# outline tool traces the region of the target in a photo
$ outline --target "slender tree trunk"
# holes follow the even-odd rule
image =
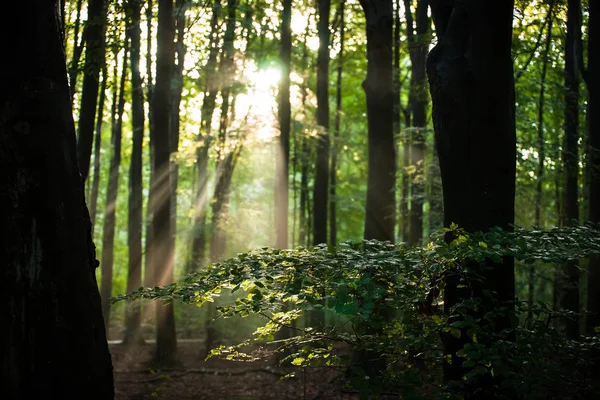
[[[308,212],[309,200],[308,178],[310,153],[307,139],[302,132],[300,136],[300,167],[301,171],[300,186],[300,194],[299,227],[298,240],[301,246],[309,247],[311,243],[309,239],[310,225],[310,216]],[[301,61],[301,70],[308,74],[308,51],[307,40],[309,33],[308,23],[303,38],[303,49]],[[301,110],[306,110],[306,104],[308,92],[307,85],[308,76],[303,80],[302,87],[302,97],[301,102],[302,106]]]
[[[280,57],[282,71],[278,99],[279,103],[278,108],[278,112],[280,129],[279,148],[276,155],[275,214],[276,247],[281,248],[288,248],[289,192],[289,163],[291,119],[290,86],[291,42],[292,42],[291,29],[291,14],[292,0],[283,0],[283,9],[282,11]]]
[[[152,105],[153,101],[154,85],[152,63],[152,57],[146,57],[146,94],[148,105],[148,114],[149,136],[150,140],[149,147],[150,171],[149,182],[150,189],[155,185],[154,158],[154,130]],[[151,216],[156,206],[154,204],[156,193],[149,189],[147,204],[145,249],[144,268],[145,272],[144,277],[144,286],[155,286],[154,279],[152,247],[153,240],[152,235],[152,221]],[[152,33],[153,21],[153,0],[147,0],[146,9],[146,54],[152,54],[152,41],[153,37]]]
[[[127,292],[130,293],[142,286],[142,232],[143,190],[142,171],[143,167],[142,160],[144,129],[144,102],[140,64],[141,42],[141,12],[142,0],[132,0],[128,3],[131,14],[131,22],[129,26],[131,42],[131,87],[132,133],[131,156],[129,174],[128,223],[128,244],[129,252],[128,265]],[[125,318],[125,331],[123,343],[127,345],[143,344],[144,340],[141,331],[141,306],[139,301],[127,303]]]
[[[215,108],[215,103],[218,90],[217,61],[218,53],[219,16],[221,8],[221,0],[215,0],[213,4],[209,39],[210,49],[205,69],[206,79],[201,114],[200,133],[198,137],[199,144],[196,152],[197,186],[196,198],[194,208],[193,235],[191,257],[191,261],[189,265],[189,272],[197,270],[206,260],[206,224],[208,204],[208,176],[207,172],[209,147],[212,140],[212,120]]]
[[[99,80],[99,74],[101,69],[105,63],[105,29],[107,8],[106,10],[106,0],[89,0],[88,5],[88,20],[86,24],[84,35],[86,44],[84,73],[81,104],[79,116],[77,149],[80,172],[85,183],[88,176],[92,149],[95,117],[97,103]]]
[[[97,202],[99,193],[100,173],[101,142],[103,123],[103,115],[106,96],[107,84],[108,79],[106,66],[102,70],[102,84],[101,84],[99,100],[96,122],[94,146],[94,170],[92,183],[90,193],[90,213],[92,224],[94,229],[96,220],[97,206]]]
[[[578,152],[579,124],[579,88],[580,80],[579,59],[581,27],[581,7],[580,0],[569,0],[567,16],[567,34],[565,50],[565,135],[562,156],[564,167],[564,182],[562,194],[564,211],[562,224],[566,226],[570,225],[572,220],[579,220],[578,188],[579,161]],[[555,288],[559,307],[575,312],[579,312],[579,261],[572,261],[565,264],[559,274]],[[564,326],[566,335],[571,339],[579,337],[579,320],[568,318],[560,322]]]
[[[110,314],[110,299],[112,295],[112,288],[114,257],[114,244],[116,220],[116,212],[121,158],[122,138],[122,121],[124,112],[125,98],[125,85],[127,78],[128,48],[129,39],[126,35],[121,75],[119,85],[115,85],[113,93],[112,124],[111,144],[112,150],[109,169],[109,177],[107,185],[105,211],[103,227],[103,234],[101,264],[101,287],[102,309],[106,327],[109,328]],[[115,81],[118,74],[116,70],[115,72]],[[115,70],[117,64],[115,61]],[[117,60],[116,54],[114,59]]]
[[[405,0],[405,9],[407,24],[407,33],[411,63],[411,78],[409,108],[412,115],[411,144],[409,162],[411,171],[410,226],[407,244],[414,246],[421,244],[423,235],[423,214],[424,192],[424,170],[426,110],[428,102],[425,64],[428,53],[429,44],[425,37],[429,31],[430,23],[428,12],[429,0],[419,0],[416,9],[416,28],[413,20],[410,1]]]
[[[152,223],[152,259],[155,284],[162,286],[173,282],[174,243],[171,222],[171,199],[169,166],[170,152],[169,140],[170,134],[171,102],[171,83],[174,55],[173,0],[159,0],[157,43],[157,53],[156,82],[152,99],[153,131],[151,138],[154,142],[153,148],[154,180],[151,191],[155,193],[151,215]],[[156,349],[154,360],[156,364],[164,366],[174,364],[176,360],[176,341],[173,303],[167,304],[156,303]]]
[[[600,3],[591,1],[588,6],[589,19],[588,28],[588,60],[586,78],[588,93],[589,153],[588,158],[590,175],[589,192],[589,221],[597,224],[600,223],[600,54],[597,50],[600,45]],[[600,256],[593,256],[588,266],[589,273],[588,282],[588,310],[591,314],[587,320],[587,327],[590,334],[594,333],[596,327],[600,326],[600,291],[598,287],[600,283]]]
[[[77,0],[76,7],[76,18],[74,26],[73,41],[74,45],[73,52],[69,68],[69,78],[71,102],[73,104],[74,96],[76,92],[77,78],[79,70],[79,64],[84,45],[85,37],[79,38],[81,19],[81,12],[83,0]]]
[[[186,51],[184,40],[186,18],[185,14],[188,2],[187,0],[175,0],[175,29],[176,33],[175,54],[176,65],[173,69],[172,86],[171,115],[170,119],[171,125],[170,129],[169,144],[171,154],[170,161],[171,218],[171,228],[173,232],[173,250],[175,253],[176,245],[177,219],[177,202],[178,174],[179,170],[178,165],[178,160],[172,155],[176,155],[179,149],[180,127],[180,114],[179,112],[181,103],[183,86],[183,74]],[[174,259],[173,264],[176,265],[176,254],[173,255]]]
[[[545,171],[544,165],[545,159],[544,119],[545,90],[547,70],[552,39],[553,17],[553,12],[554,2],[550,1],[547,19],[548,32],[547,32],[544,56],[542,67],[540,88],[538,104],[538,163],[536,189],[535,210],[535,226],[540,227],[542,226],[543,191],[543,187]],[[530,309],[527,316],[528,326],[532,327],[533,317],[533,311],[531,310],[534,304],[535,278],[535,263],[529,264],[528,291],[528,305]]]
[[[319,47],[317,57],[317,83],[316,94],[318,107],[317,112],[317,123],[320,129],[317,143],[316,164],[313,193],[313,219],[312,223],[313,235],[313,244],[315,245],[327,242],[327,218],[329,182],[329,117],[329,40],[330,32],[329,28],[330,0],[319,0],[318,5],[318,12],[319,18],[317,26],[319,41]]]
[[[77,166],[75,135],[63,45],[60,37],[58,7],[58,1],[35,0],[26,2],[4,2],[0,20],[1,52],[6,56],[0,64],[0,126],[0,228],[0,305],[0,398],[14,400],[75,398],[97,400],[114,399],[112,368],[101,311],[101,302],[95,276],[97,263],[82,181]],[[16,25],[16,16],[27,16]]]
[[[400,64],[401,60],[401,32],[402,26],[400,9],[401,5],[401,0],[395,0],[394,10],[393,47],[394,51],[393,58],[393,77],[394,99],[394,114],[393,112],[394,136],[396,141],[400,140],[401,134],[401,114],[402,110],[401,97],[401,68]],[[401,183],[399,190],[398,231],[398,237],[401,242],[403,239],[403,227],[405,223],[403,211],[403,206],[407,194],[404,189],[404,183],[406,179],[404,168],[402,168]],[[398,147],[396,144],[396,151],[398,151]],[[398,163],[398,159],[395,161]]]
[[[455,223],[467,232],[487,231],[495,225],[509,231],[514,220],[516,144],[514,81],[511,53],[513,8],[513,1],[498,2],[471,0],[450,4],[437,0],[432,2],[432,13],[439,40],[427,59],[427,65],[433,109],[433,119],[442,175],[444,202],[444,226]],[[446,278],[444,294],[444,312],[450,315],[453,306],[467,298],[475,298],[481,302],[480,310],[491,310],[506,305],[509,314],[514,306],[514,260],[506,256],[500,264],[485,259],[486,268],[475,262],[465,266],[474,269],[481,279],[470,280],[468,289],[461,287],[459,277],[451,274]],[[492,376],[485,376],[474,385],[465,385],[465,398],[492,398],[494,382]],[[457,361],[456,354],[466,342],[465,333],[458,338],[446,333],[443,337],[444,354]],[[461,361],[443,364],[444,380],[449,381],[460,381],[469,368],[463,368]],[[512,326],[509,315],[502,313],[489,322],[497,334]],[[510,334],[503,338],[512,342],[515,338]],[[482,341],[485,346],[493,344]],[[481,312],[475,317],[482,318]]]
[[[338,59],[336,85],[336,108],[334,124],[333,140],[333,144],[331,148],[330,187],[330,197],[329,218],[330,238],[329,243],[334,247],[337,243],[337,214],[336,210],[337,206],[336,192],[337,160],[341,125],[342,103],[342,85],[345,30],[345,20],[344,16],[345,0],[342,0],[339,6],[338,13],[340,20],[340,49],[338,55]]]

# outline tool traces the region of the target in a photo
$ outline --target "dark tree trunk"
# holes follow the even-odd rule
[[[281,248],[288,248],[289,182],[289,164],[291,119],[290,86],[291,42],[292,42],[291,31],[291,12],[292,0],[283,0],[281,31],[280,59],[282,70],[282,77],[279,86],[278,102],[279,100],[278,111],[280,129],[279,148],[276,155],[275,214],[276,247]]]
[[[368,63],[367,76],[363,83],[367,99],[368,137],[368,181],[364,238],[394,242],[395,212],[395,183],[396,161],[395,146],[393,134],[393,75],[392,54],[393,6],[391,0],[379,0],[371,2],[361,1],[365,13],[367,28],[367,53]]]
[[[172,71],[172,85],[171,112],[170,121],[171,125],[169,135],[169,148],[171,155],[169,168],[170,168],[171,212],[171,227],[173,238],[173,250],[175,253],[176,245],[177,219],[177,195],[179,166],[178,161],[173,155],[176,155],[179,149],[180,127],[180,116],[179,112],[181,103],[183,86],[183,74],[186,51],[184,40],[186,18],[185,14],[187,7],[188,0],[175,0],[175,29],[176,33],[175,54],[175,59],[176,63]],[[173,256],[173,265],[176,265],[176,253]]]
[[[402,48],[401,36],[402,26],[400,9],[401,7],[401,0],[395,0],[393,36],[393,87],[394,91],[393,132],[396,141],[400,140],[401,134],[401,115],[402,111],[401,96],[401,89],[402,85],[401,76],[401,46]],[[406,179],[403,167],[400,187],[398,191],[400,196],[397,222],[398,224],[398,237],[401,242],[403,239],[403,227],[405,223],[403,211],[403,205],[407,194],[404,189],[404,183]],[[398,155],[398,145],[396,144],[397,157]],[[396,161],[398,169],[398,158]]]
[[[217,62],[218,50],[219,15],[221,7],[220,0],[215,0],[213,4],[210,35],[209,39],[210,47],[209,56],[204,70],[206,75],[204,95],[201,113],[201,121],[200,132],[198,136],[199,144],[196,153],[197,183],[196,202],[194,207],[193,236],[191,258],[189,272],[197,270],[206,260],[206,226],[208,203],[208,176],[207,172],[209,147],[212,140],[212,120],[215,108],[215,103],[218,90]]]
[[[317,112],[317,120],[320,130],[318,137],[316,155],[316,164],[313,193],[313,219],[312,223],[313,235],[313,244],[315,245],[327,242],[327,225],[329,163],[329,87],[329,32],[330,0],[319,0],[318,5],[318,12],[319,18],[317,26],[319,41],[319,47],[317,57],[317,81],[316,94],[318,107]]]
[[[412,246],[421,245],[423,234],[423,219],[424,185],[425,181],[424,172],[425,139],[426,111],[428,102],[425,64],[428,53],[429,43],[426,37],[429,31],[430,23],[428,14],[429,0],[419,0],[416,9],[416,28],[413,19],[409,1],[405,0],[405,9],[407,24],[407,34],[411,64],[411,77],[409,101],[409,111],[412,115],[411,142],[409,164],[411,168],[410,227],[407,243]]]
[[[74,26],[73,40],[74,44],[73,52],[69,68],[69,78],[71,102],[73,102],[74,95],[76,91],[77,78],[79,70],[79,64],[83,49],[85,37],[80,38],[79,35],[81,23],[81,12],[83,0],[77,0],[76,8],[77,8],[76,14],[76,18]]]
[[[596,1],[590,1],[588,10],[589,14],[588,30],[588,58],[587,71],[585,75],[588,92],[588,100],[589,148],[588,159],[590,176],[589,191],[589,220],[594,223],[600,223],[600,53],[597,49],[600,45],[600,4]],[[588,311],[592,313],[587,320],[588,332],[591,334],[595,332],[594,328],[600,326],[600,282],[600,256],[591,257],[588,267],[589,272],[588,283]]]
[[[106,96],[107,82],[108,79],[106,66],[102,70],[102,84],[101,84],[96,123],[94,145],[94,170],[92,183],[90,193],[90,213],[93,229],[95,228],[97,208],[97,202],[99,193],[100,173],[101,142],[103,123],[103,114]]]
[[[126,37],[121,75],[118,90],[115,84],[113,94],[112,121],[111,146],[112,151],[109,168],[109,176],[107,185],[105,211],[103,227],[102,253],[101,260],[101,283],[100,290],[102,301],[102,309],[106,327],[109,328],[110,314],[110,299],[112,295],[112,288],[114,257],[114,243],[116,220],[116,213],[120,166],[121,160],[122,136],[122,120],[124,111],[125,99],[125,84],[127,77],[128,47],[128,37]],[[115,81],[118,74],[117,69],[117,63],[115,63]],[[115,61],[117,56],[115,53]]]
[[[128,265],[127,292],[130,293],[142,286],[142,219],[143,203],[142,158],[144,131],[144,103],[142,83],[140,71],[141,36],[141,0],[130,0],[128,5],[131,16],[131,22],[128,27],[131,44],[130,56],[131,60],[131,86],[132,138],[129,177],[128,220],[128,244],[129,252]],[[125,317],[125,330],[123,343],[127,345],[139,344],[144,342],[141,333],[141,307],[138,301],[127,303]]]
[[[106,10],[106,0],[89,0],[88,5],[88,18],[84,32],[86,48],[83,84],[78,126],[78,137],[77,146],[78,160],[82,177],[84,182],[86,181],[88,176],[92,149],[95,117],[97,102],[100,70],[105,65],[105,28],[107,8]]]
[[[538,161],[535,204],[535,218],[534,225],[538,227],[542,227],[543,189],[545,170],[544,166],[545,160],[544,116],[545,92],[547,70],[552,39],[553,13],[554,2],[552,0],[549,5],[548,15],[546,21],[548,27],[547,32],[542,70],[540,80],[541,80],[538,104]],[[535,276],[535,264],[531,263],[529,267],[528,286],[528,305],[530,309],[527,316],[528,326],[532,327],[533,319],[533,313],[532,308],[534,304]]]
[[[164,285],[172,283],[173,279],[174,242],[171,224],[171,216],[170,175],[169,171],[170,149],[169,145],[171,109],[171,83],[174,55],[173,0],[159,0],[157,46],[156,81],[152,100],[153,132],[151,139],[154,143],[152,149],[154,153],[152,157],[154,180],[151,190],[154,194],[153,208],[151,212],[152,226],[152,249],[151,253],[155,285]],[[162,366],[175,364],[176,359],[176,342],[173,303],[168,304],[156,303],[156,350],[154,358],[155,363]]]
[[[433,119],[440,163],[443,186],[445,227],[455,223],[468,232],[486,231],[497,226],[509,231],[514,220],[516,145],[514,83],[511,53],[513,1],[496,2],[472,0],[453,2],[435,0],[430,3],[439,41],[428,57],[427,65],[433,108]],[[480,310],[492,310],[499,305],[506,305],[508,313],[512,310],[514,298],[514,260],[507,257],[497,264],[488,259],[481,264],[471,263],[465,267],[473,268],[481,276],[482,280],[471,280],[469,290],[459,287],[459,279],[454,275],[446,277],[444,296],[444,311],[449,314],[452,307],[464,299],[474,297],[481,302]],[[444,354],[457,361],[456,353],[465,343],[465,334],[460,339],[446,333],[443,338]],[[443,369],[445,381],[461,381],[466,369],[458,362],[444,363]],[[488,377],[481,380],[479,388],[467,386],[465,396],[469,398],[492,398]],[[487,323],[498,333],[511,326],[509,317],[503,313]],[[485,296],[486,290],[496,295]],[[505,340],[515,340],[510,334]]]
[[[301,148],[299,157],[301,174],[300,181],[299,227],[298,236],[298,241],[301,246],[309,247],[311,243],[309,239],[310,225],[309,227],[310,215],[308,212],[309,202],[309,198],[308,179],[310,154],[307,139],[302,133],[299,139]],[[308,71],[308,51],[307,40],[309,33],[308,24],[303,39],[303,49],[301,61],[301,71]],[[302,110],[306,110],[306,104],[308,92],[306,83],[307,79],[303,79],[302,88],[302,97],[301,102],[302,106]]]
[[[562,214],[563,218],[562,225],[566,226],[570,225],[572,220],[579,220],[578,188],[579,161],[578,152],[579,124],[579,87],[580,83],[579,56],[581,37],[581,7],[580,0],[568,0],[567,29],[565,51],[565,133],[562,157],[564,168],[564,183],[562,187],[563,205],[564,209]],[[556,286],[558,307],[575,312],[579,312],[579,261],[572,261],[563,265],[557,276]],[[566,335],[570,338],[575,338],[579,336],[579,319],[566,318],[559,323],[564,327]]]
[[[35,0],[28,2],[6,2],[0,15],[0,31],[2,54],[8,55],[0,66],[0,131],[0,237],[0,303],[2,307],[0,314],[0,398],[15,400],[43,398],[78,398],[108,400],[114,397],[112,369],[101,311],[101,302],[95,277],[96,259],[88,210],[85,204],[83,184],[78,170],[75,137],[64,52],[59,27],[58,2]],[[15,17],[25,15],[26,19],[15,25]]]
[[[345,0],[342,0],[339,6],[338,13],[340,24],[339,32],[340,38],[340,49],[338,55],[338,59],[336,85],[336,108],[334,124],[333,139],[333,145],[331,149],[330,184],[330,196],[329,219],[330,238],[329,243],[334,247],[337,243],[337,207],[336,190],[337,162],[338,150],[341,125],[342,103],[342,85],[344,53],[345,29],[345,17],[344,19]]]
[[[155,184],[154,161],[154,146],[155,140],[153,139],[155,131],[153,121],[154,121],[152,108],[153,100],[154,86],[152,62],[152,57],[146,57],[146,94],[148,105],[149,145],[149,155],[150,163],[149,184],[150,190]],[[152,233],[152,221],[151,217],[156,207],[154,203],[156,195],[155,191],[149,190],[147,205],[147,211],[145,227],[146,231],[145,249],[144,268],[145,272],[144,277],[144,286],[155,286],[154,277],[152,247],[153,242]],[[146,23],[146,54],[152,54],[153,0],[147,0],[145,13]]]

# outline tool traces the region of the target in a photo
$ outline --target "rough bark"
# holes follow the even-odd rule
[[[102,301],[102,308],[105,324],[108,328],[110,319],[110,299],[112,295],[113,268],[114,262],[114,244],[116,221],[116,212],[118,192],[122,142],[122,120],[124,111],[125,99],[125,83],[127,79],[128,47],[128,38],[126,36],[122,68],[119,85],[114,85],[112,115],[111,151],[111,157],[109,167],[109,175],[107,184],[105,210],[103,228],[102,251],[101,285],[100,290]],[[115,61],[115,82],[117,75],[117,64]]]
[[[444,226],[454,223],[468,232],[487,231],[496,225],[510,231],[514,218],[516,140],[513,66],[511,55],[513,1],[493,2],[472,0],[460,1],[435,0],[430,3],[439,41],[428,57],[427,66],[433,109],[433,120],[442,176],[444,203]],[[444,296],[444,313],[450,313],[452,307],[464,299],[474,297],[482,303],[480,310],[492,310],[499,305],[506,305],[508,313],[512,309],[514,298],[514,259],[505,257],[500,264],[487,260],[480,264],[471,263],[465,266],[476,271],[483,279],[471,279],[469,291],[459,287],[459,279],[454,274],[446,277]],[[460,339],[446,333],[443,338],[444,354],[457,361],[456,353],[465,343],[465,334]],[[480,380],[480,387],[465,386],[465,396],[471,398],[491,398],[489,379]],[[458,362],[443,364],[444,380],[460,381],[467,370]],[[481,322],[497,332],[511,326],[509,317],[502,315],[490,320],[484,318]],[[486,291],[496,294],[487,297]],[[506,340],[515,340],[511,335]]]
[[[152,98],[153,132],[151,139],[154,143],[152,160],[154,169],[154,181],[150,190],[155,193],[153,208],[150,212],[152,221],[152,249],[151,253],[155,285],[164,285],[172,283],[173,279],[174,244],[171,217],[170,175],[169,171],[170,151],[169,141],[170,133],[171,103],[171,83],[174,55],[173,0],[159,0],[158,8],[157,54],[156,81]],[[168,304],[156,303],[156,350],[153,361],[158,365],[173,365],[176,360],[176,342],[173,303]]]
[[[318,20],[317,27],[319,39],[319,46],[317,56],[317,85],[316,89],[317,105],[317,124],[320,130],[318,137],[316,153],[316,163],[313,193],[313,216],[312,220],[313,240],[314,245],[327,242],[327,218],[329,182],[329,108],[329,42],[330,32],[329,28],[330,0],[320,0],[318,4]]]
[[[144,131],[144,103],[142,81],[140,70],[141,36],[141,0],[130,0],[128,5],[131,21],[128,27],[131,44],[130,54],[131,64],[131,97],[132,131],[131,154],[129,173],[128,222],[128,243],[129,255],[128,260],[127,293],[134,291],[142,286],[142,221],[143,203],[142,158]],[[127,304],[125,314],[125,331],[123,341],[125,345],[139,344],[144,342],[141,333],[141,306],[138,300]]]
[[[0,305],[0,361],[0,399],[25,400],[39,398],[59,398],[114,399],[112,368],[101,311],[101,302],[95,277],[96,259],[88,210],[85,204],[83,184],[78,170],[74,126],[68,86],[65,56],[60,35],[58,1],[33,0],[29,2],[6,2],[0,15],[1,53],[10,55],[0,65],[0,130],[0,236]],[[28,16],[19,24],[14,24],[15,16]]]
[[[105,63],[105,44],[106,4],[106,0],[89,0],[88,5],[88,19],[84,32],[86,48],[85,53],[85,61],[81,103],[78,126],[78,137],[77,146],[78,160],[81,174],[84,182],[86,181],[89,171],[93,139],[95,117],[97,102],[100,70]]]
[[[283,0],[283,8],[281,16],[281,34],[280,57],[282,77],[279,84],[278,105],[278,112],[280,132],[279,143],[279,148],[276,155],[275,214],[276,247],[281,248],[288,248],[289,192],[289,169],[290,147],[291,114],[290,93],[290,80],[291,46],[292,39],[291,34],[291,14],[292,0]]]

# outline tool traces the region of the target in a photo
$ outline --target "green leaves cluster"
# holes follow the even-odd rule
[[[236,346],[222,346],[210,353],[232,359],[252,360],[261,357],[244,351],[252,346],[269,343],[289,355],[284,359],[298,366],[347,366],[356,351],[371,352],[385,358],[386,369],[382,372],[387,382],[416,398],[428,398],[433,387],[442,392],[439,367],[445,362],[460,362],[469,372],[464,376],[465,383],[486,376],[502,377],[502,385],[528,399],[538,386],[556,381],[556,369],[563,361],[558,356],[584,352],[598,346],[598,341],[590,340],[575,353],[573,346],[551,329],[547,321],[557,314],[548,306],[536,306],[534,314],[537,318],[533,329],[518,328],[515,315],[513,327],[519,339],[517,343],[502,340],[502,336],[489,340],[494,334],[478,317],[466,310],[478,308],[479,299],[468,299],[450,311],[451,318],[441,310],[445,275],[451,273],[470,278],[463,266],[469,261],[498,260],[509,256],[528,262],[559,263],[600,253],[599,226],[588,225],[548,230],[534,229],[516,229],[512,232],[496,229],[483,233],[468,234],[454,225],[436,233],[431,244],[415,248],[378,241],[346,242],[335,248],[323,246],[285,250],[261,248],[212,265],[205,270],[188,276],[182,282],[163,287],[143,288],[130,294],[116,297],[113,301],[143,299],[179,300],[200,306],[226,292],[238,294],[217,307],[222,317],[261,315],[267,322],[255,331],[254,336]],[[457,355],[460,360],[443,359],[440,337],[444,331],[458,338],[465,334],[467,343]],[[323,310],[330,318],[329,323],[322,327],[300,325],[297,321],[312,310]],[[291,337],[275,340],[281,327],[293,330]],[[527,312],[527,305],[516,303],[517,313]],[[488,313],[505,312],[499,308]],[[444,238],[455,238],[449,244]]]

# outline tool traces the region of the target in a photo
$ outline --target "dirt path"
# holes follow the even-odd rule
[[[115,374],[116,400],[138,400],[153,399],[176,400],[282,400],[286,399],[301,400],[319,399],[324,400],[358,400],[358,396],[345,392],[330,382],[337,376],[335,372],[321,369],[273,368],[274,362],[260,362],[244,363],[213,359],[206,361],[201,358],[202,343],[186,341],[178,344],[181,366],[174,369],[162,371],[153,371],[148,367],[155,344],[149,344],[128,350],[120,344],[110,344]],[[281,376],[294,372],[297,377],[282,380]]]

